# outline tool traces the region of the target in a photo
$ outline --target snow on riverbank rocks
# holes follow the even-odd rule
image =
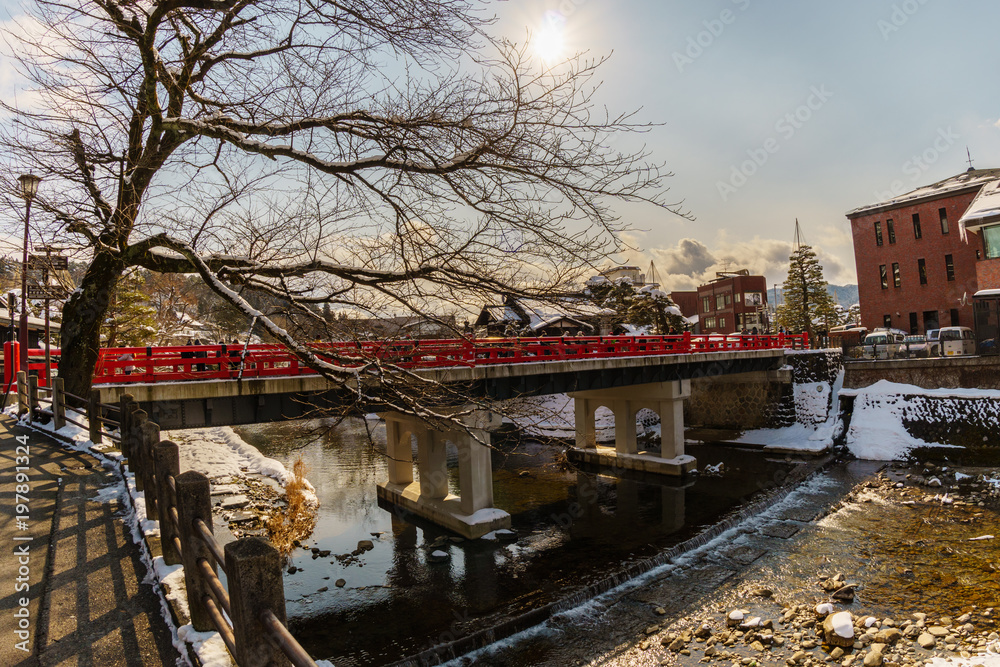
[[[275,507],[283,502],[282,488],[293,479],[292,473],[279,461],[264,456],[256,449],[244,441],[229,427],[208,428],[167,431],[162,436],[179,444],[180,470],[196,470],[205,474],[212,481],[212,500],[217,512],[229,524],[231,532],[238,538],[246,534],[262,534],[263,524]],[[312,486],[307,480],[305,491],[308,501],[315,505],[319,505]]]
[[[841,390],[840,396],[854,398],[853,412],[845,443],[857,458],[869,460],[903,460],[916,448],[932,446],[956,446],[995,447],[1000,440],[1000,391],[975,389],[930,389],[882,380],[866,388]]]

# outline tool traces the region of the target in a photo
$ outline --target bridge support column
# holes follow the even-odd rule
[[[401,422],[386,420],[388,471],[389,483],[407,485],[413,482],[413,462],[411,433],[405,429]]]
[[[591,399],[575,397],[574,413],[576,432],[576,447],[583,449],[596,449],[597,445],[596,440],[596,434],[595,411],[598,406]]]
[[[404,520],[410,516],[426,520],[471,539],[477,538],[495,530],[510,527],[510,515],[493,507],[492,471],[488,428],[499,426],[499,417],[483,411],[477,411],[461,419],[469,430],[457,429],[442,432],[432,431],[420,419],[398,413],[386,413],[381,415],[386,421],[389,481],[378,486],[379,503]],[[458,454],[459,496],[448,492],[447,442],[454,443]],[[417,463],[419,482],[414,483],[412,449],[412,439],[417,439]]]
[[[683,475],[696,467],[696,459],[684,453],[683,401],[691,396],[690,379],[601,390],[576,392],[569,395],[575,400],[576,446],[568,451],[571,460],[668,475]],[[661,443],[659,452],[640,451],[636,429],[636,415],[640,409],[649,409],[657,413],[661,420]],[[600,406],[608,406],[614,412],[616,441],[614,449],[596,446],[594,411]]]

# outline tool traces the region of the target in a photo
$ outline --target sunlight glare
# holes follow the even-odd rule
[[[564,32],[566,20],[559,12],[550,10],[545,13],[542,24],[533,39],[533,48],[535,52],[543,61],[551,63],[564,57],[565,51],[565,43]]]

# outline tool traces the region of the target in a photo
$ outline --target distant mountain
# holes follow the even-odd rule
[[[835,302],[847,309],[853,305],[859,303],[858,285],[828,285],[828,291],[834,298]],[[783,290],[779,287],[773,287],[768,292],[768,300],[771,306],[783,304]]]

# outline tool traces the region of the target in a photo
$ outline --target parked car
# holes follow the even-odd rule
[[[877,330],[865,336],[863,347],[863,358],[870,359],[889,359],[905,357],[905,333],[895,330]]]
[[[925,335],[917,334],[912,334],[905,337],[904,342],[907,351],[910,357],[916,357],[921,358],[928,357],[927,340]]]
[[[939,336],[942,356],[952,356],[973,355],[976,351],[975,335],[971,329],[967,327],[954,326],[941,328]]]
[[[928,329],[925,335],[927,343],[926,348],[928,357],[937,357],[941,356],[940,340],[939,339],[940,329],[934,328],[936,329]]]

